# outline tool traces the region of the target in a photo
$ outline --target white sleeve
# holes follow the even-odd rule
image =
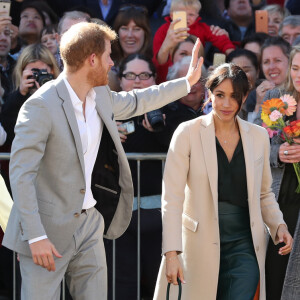
[[[31,244],[37,242],[41,240],[49,238],[46,236],[48,235],[44,235],[33,239],[28,240],[28,243]]]
[[[1,124],[0,122],[0,146],[1,146],[5,143],[7,136],[7,134]]]

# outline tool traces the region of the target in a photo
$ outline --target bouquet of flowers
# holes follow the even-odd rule
[[[284,95],[280,98],[275,98],[265,101],[262,105],[262,109],[261,118],[263,122],[262,126],[263,125],[267,130],[271,139],[275,135],[280,134],[284,141],[288,142],[289,144],[296,143],[294,139],[300,137],[300,119],[292,122],[284,121],[284,116],[291,116],[296,111],[297,107],[297,103],[293,97],[289,95]],[[298,186],[295,193],[300,193],[300,163],[293,163],[293,164],[298,181]]]

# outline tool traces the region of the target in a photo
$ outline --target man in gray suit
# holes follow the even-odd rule
[[[13,194],[14,203],[3,242],[3,245],[19,253],[22,279],[22,299],[58,299],[60,292],[60,282],[65,275],[73,299],[106,299],[106,264],[103,243],[103,233],[106,238],[115,239],[125,231],[131,218],[133,191],[129,166],[120,141],[115,119],[122,120],[150,111],[186,95],[189,88],[199,80],[201,73],[202,58],[198,59],[199,41],[195,46],[193,59],[187,77],[143,90],[137,90],[127,93],[114,93],[107,88],[108,73],[113,64],[110,57],[112,40],[116,39],[116,34],[108,27],[90,23],[80,23],[73,26],[62,37],[60,48],[65,70],[57,79],[46,84],[27,100],[20,111],[15,131],[15,137],[12,148],[10,167],[10,177]]]

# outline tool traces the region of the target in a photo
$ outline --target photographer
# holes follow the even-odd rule
[[[1,117],[1,123],[7,133],[7,137],[6,144],[11,144],[14,138],[14,129],[19,111],[24,102],[40,87],[40,85],[58,76],[59,72],[55,59],[49,50],[44,46],[40,44],[33,44],[25,47],[17,61],[13,74],[14,91],[8,95],[7,99],[2,108]]]

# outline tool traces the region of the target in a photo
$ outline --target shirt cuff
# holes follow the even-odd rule
[[[185,78],[186,80],[187,86],[187,90],[189,94],[191,90],[191,88],[190,84],[187,78]]]
[[[28,240],[28,243],[31,244],[37,242],[41,240],[49,238],[46,236],[48,235],[44,235],[33,239]]]

